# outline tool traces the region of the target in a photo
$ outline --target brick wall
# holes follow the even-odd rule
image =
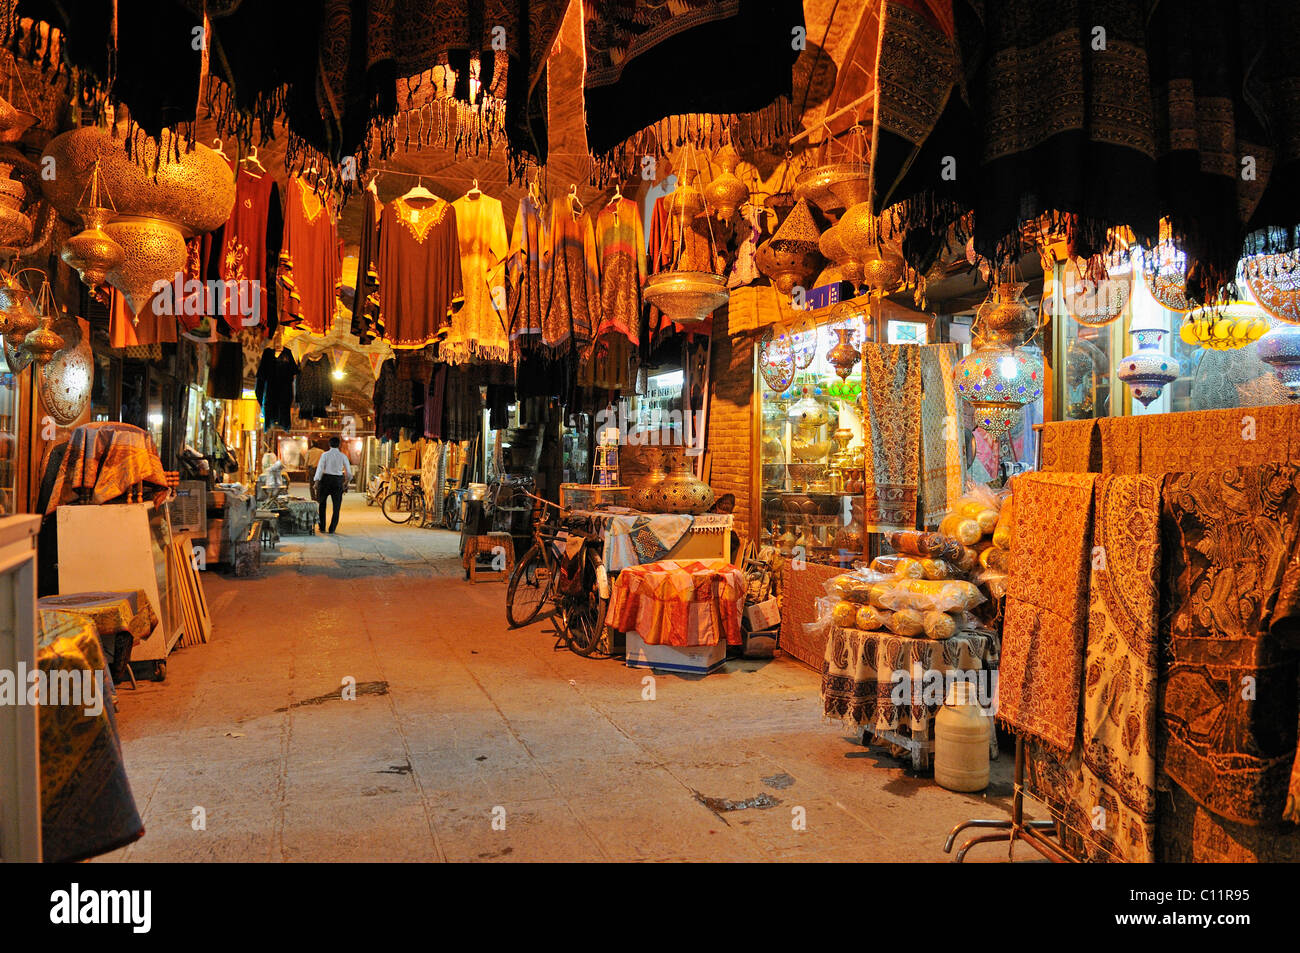
[[[745,336],[732,338],[728,335],[725,314],[720,312],[714,315],[710,374],[711,388],[707,442],[711,451],[712,471],[711,484],[716,494],[733,493],[736,499],[735,520],[736,530],[743,539],[748,539],[753,502],[751,497],[754,448],[752,442],[753,342]]]

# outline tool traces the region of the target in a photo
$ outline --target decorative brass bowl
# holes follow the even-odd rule
[[[801,173],[795,180],[794,186],[796,196],[810,201],[827,213],[842,210],[870,200],[869,167],[866,163],[828,163]]]
[[[725,279],[721,276],[706,272],[675,270],[658,273],[647,278],[643,290],[643,297],[662,311],[674,322],[687,325],[700,323],[728,301],[729,295]]]

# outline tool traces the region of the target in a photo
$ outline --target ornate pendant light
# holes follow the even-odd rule
[[[60,254],[61,259],[79,273],[82,282],[90,288],[96,288],[106,281],[107,273],[121,265],[125,257],[125,250],[104,229],[116,214],[116,210],[106,189],[102,189],[99,163],[96,159],[82,204],[79,208],[84,230],[72,236],[65,242]]]
[[[773,236],[760,245],[754,261],[759,270],[770,279],[781,294],[788,296],[796,285],[806,285],[817,273],[823,262],[818,246],[821,234],[812,216],[808,203],[801,198]]]
[[[1134,398],[1147,407],[1161,395],[1165,386],[1177,379],[1181,372],[1181,363],[1174,357],[1163,352],[1163,340],[1169,332],[1161,323],[1164,317],[1153,314],[1142,323],[1136,318],[1130,323],[1129,332],[1137,345],[1136,351],[1121,358],[1117,366],[1117,375],[1121,381],[1128,385]]]
[[[970,333],[979,346],[958,363],[953,372],[953,378],[958,394],[971,405],[975,413],[975,425],[991,436],[998,437],[1010,430],[1025,405],[1035,402],[1042,396],[1043,362],[1041,350],[1024,346],[1037,332],[1037,317],[1021,296],[1025,284],[1015,281],[994,283],[986,300],[977,311]]]
[[[40,183],[44,194],[66,220],[76,221],[86,185],[85,175],[97,168],[103,188],[110,192],[119,215],[100,229],[124,250],[123,261],[106,271],[105,281],[124,294],[132,310],[137,313],[147,304],[159,279],[170,282],[185,266],[185,239],[220,227],[229,217],[235,197],[234,180],[226,160],[209,147],[178,138],[165,129],[158,139],[145,139],[131,158],[107,130],[84,126],[56,137],[47,144],[42,160],[51,159],[61,174]]]
[[[1271,318],[1291,324],[1300,324],[1300,255],[1296,251],[1283,254],[1256,256],[1246,260],[1244,270],[1248,286],[1257,303]]]
[[[740,159],[731,144],[727,143],[715,155],[714,160],[722,169],[704,189],[704,198],[709,205],[716,210],[718,218],[725,222],[731,221],[737,211],[749,198],[749,189],[735,173]]]
[[[1259,339],[1257,349],[1259,359],[1273,367],[1278,377],[1289,389],[1292,400],[1300,400],[1300,325],[1285,323],[1275,327]]]
[[[834,328],[839,342],[826,354],[826,359],[834,368],[841,380],[846,380],[860,360],[861,356],[860,351],[854,342],[855,332],[853,328]]]
[[[1090,327],[1100,327],[1110,324],[1122,314],[1130,301],[1132,284],[1131,276],[1113,277],[1097,259],[1092,259],[1083,267],[1073,259],[1067,264],[1064,276],[1064,302],[1071,316],[1080,324]]]
[[[1186,257],[1175,248],[1167,222],[1162,220],[1160,227],[1161,239],[1158,245],[1144,256],[1143,275],[1147,289],[1151,295],[1162,307],[1177,313],[1186,313],[1195,309],[1196,305],[1188,296],[1186,280]]]
[[[1210,350],[1233,350],[1241,348],[1259,339],[1269,331],[1270,323],[1264,311],[1256,305],[1239,301],[1223,306],[1212,306],[1197,308],[1187,313],[1179,332],[1181,340],[1190,346],[1198,346]]]
[[[38,298],[37,308],[39,316],[37,327],[25,337],[20,349],[26,352],[39,366],[44,367],[65,344],[63,337],[53,330],[53,326],[58,310],[49,281],[47,279],[42,285]]]
[[[797,369],[789,334],[769,330],[760,344],[758,357],[759,371],[765,384],[779,395],[789,389],[793,383]]]
[[[40,316],[32,293],[22,280],[22,275],[29,272],[44,275],[39,269],[29,268],[12,273],[0,271],[0,332],[13,349],[20,347],[28,334],[38,326]]]
[[[869,202],[860,202],[849,208],[838,222],[840,229],[839,242],[849,257],[862,268],[860,283],[874,293],[881,295],[892,292],[902,285],[905,275],[905,267],[901,257],[884,251],[877,240],[876,218]]]

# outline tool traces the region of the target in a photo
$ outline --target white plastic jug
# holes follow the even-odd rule
[[[956,792],[979,792],[988,786],[990,773],[989,761],[990,731],[989,720],[978,703],[974,684],[958,680],[951,685],[944,705],[935,716],[934,779],[941,787]]]

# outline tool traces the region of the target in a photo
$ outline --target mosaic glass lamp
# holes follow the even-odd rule
[[[962,359],[954,370],[954,383],[960,396],[970,403],[975,413],[975,425],[991,436],[998,437],[1008,432],[1016,421],[1023,407],[1042,397],[1043,364],[1041,352],[1034,348],[998,345],[977,350]]]
[[[1182,371],[1179,360],[1163,351],[1163,340],[1169,332],[1163,325],[1162,315],[1148,312],[1147,316],[1134,316],[1130,324],[1129,331],[1137,347],[1134,352],[1121,358],[1117,367],[1117,377],[1128,385],[1133,396],[1146,407],[1159,397],[1166,386],[1177,378]]]

